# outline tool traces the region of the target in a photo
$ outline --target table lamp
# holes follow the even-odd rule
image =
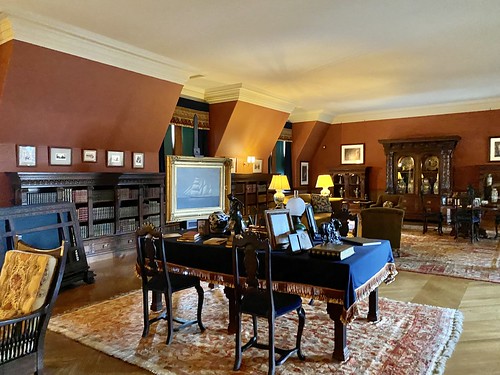
[[[273,197],[277,208],[283,208],[284,197],[283,190],[289,190],[290,186],[286,175],[273,175],[269,188],[269,190],[277,190]]]
[[[294,191],[294,197],[289,199],[285,207],[290,211],[290,215],[292,216],[294,227],[295,230],[306,230],[306,226],[301,222],[301,217],[305,210],[305,203],[303,199],[298,196],[298,191]]]
[[[319,175],[317,179],[316,186],[316,188],[322,188],[320,194],[324,196],[330,196],[330,192],[328,188],[334,186],[334,184],[331,175],[327,174],[325,175]]]

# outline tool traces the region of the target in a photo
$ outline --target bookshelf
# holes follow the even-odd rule
[[[244,205],[242,214],[245,216],[261,214],[268,208],[274,207],[273,193],[268,190],[272,175],[268,174],[255,173],[253,174],[232,174],[231,181],[231,191]]]
[[[160,173],[41,173],[20,172],[8,174],[15,191],[15,205],[27,205],[43,203],[74,202],[85,250],[88,257],[135,249],[134,231],[146,221],[158,227],[165,226],[165,175]]]

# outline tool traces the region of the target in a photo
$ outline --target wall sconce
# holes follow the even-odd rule
[[[251,164],[254,164],[256,159],[255,156],[247,156],[247,158],[246,163],[242,163],[245,165],[243,166],[247,166]]]
[[[324,196],[330,196],[330,192],[328,188],[334,186],[334,184],[331,175],[327,174],[329,175],[319,175],[317,179],[316,186],[316,188],[322,188],[320,194]]]
[[[273,175],[271,182],[269,186],[269,190],[277,190],[273,197],[277,208],[281,208],[280,209],[284,208],[283,204],[285,196],[284,195],[283,190],[290,190],[290,186],[286,175]]]

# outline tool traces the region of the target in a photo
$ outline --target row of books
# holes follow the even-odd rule
[[[195,242],[200,240],[201,238],[201,234],[196,231],[193,230],[189,231],[183,232],[181,236],[177,238],[177,241],[190,242]]]
[[[94,220],[98,220],[113,219],[114,217],[114,206],[105,206],[103,207],[94,207],[93,210],[93,216]]]
[[[57,201],[57,192],[45,192],[41,193],[23,193],[23,197],[22,198],[23,204],[29,204],[27,205],[36,204],[49,203],[53,203]]]
[[[137,199],[139,195],[139,190],[137,189],[123,188],[121,188],[117,190],[117,195],[118,199]]]

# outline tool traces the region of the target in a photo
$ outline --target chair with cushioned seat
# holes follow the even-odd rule
[[[401,209],[396,208],[372,207],[361,210],[361,227],[362,237],[377,239],[385,239],[390,241],[393,252],[400,256],[401,236],[404,215],[405,211]]]
[[[452,220],[454,224],[454,231],[455,235],[454,238],[457,239],[459,235],[470,238],[470,242],[479,241],[480,209],[473,206],[474,196],[474,191],[471,187],[468,192],[460,194],[458,200],[459,204],[456,204],[453,210]]]
[[[143,311],[144,327],[142,337],[148,336],[150,324],[162,320],[166,320],[168,324],[168,330],[166,344],[169,345],[172,341],[174,329],[174,322],[181,324],[175,328],[175,331],[197,323],[201,331],[206,330],[201,320],[204,297],[204,291],[200,284],[200,279],[196,277],[192,276],[176,274],[168,272],[166,265],[166,257],[165,248],[161,232],[157,230],[150,224],[145,224],[136,231],[137,262],[140,270],[140,275],[142,280],[143,302]],[[179,291],[195,287],[198,295],[197,316],[195,320],[186,321],[173,317],[172,306],[172,294]],[[149,292],[155,293],[164,295],[166,308],[164,312],[160,313],[156,318],[149,319]]]
[[[68,243],[63,241],[60,247],[50,250],[37,249],[25,244],[19,249],[7,251],[0,275],[0,374],[24,374],[29,373],[42,374],[44,367],[44,349],[45,335],[55,302],[57,298],[65,269],[68,250]]]
[[[301,339],[305,321],[305,313],[302,307],[302,298],[297,295],[277,292],[273,292],[272,285],[270,248],[268,239],[260,240],[255,233],[247,232],[233,240],[233,272],[235,283],[235,319],[236,323],[235,356],[234,370],[239,370],[242,362],[242,353],[252,347],[268,350],[269,354],[268,374],[274,374],[276,366],[283,364],[291,355],[296,354],[302,360],[306,359],[301,350]],[[295,347],[290,349],[276,348],[274,339],[275,325],[275,318],[296,310],[299,320]],[[253,334],[249,341],[242,346],[242,314],[248,314],[252,316],[253,328]],[[257,317],[268,319],[268,344],[259,342],[257,335]],[[259,277],[265,281],[265,286],[259,285]],[[279,359],[274,358],[276,353],[280,355]],[[245,274],[245,281],[239,278]]]

